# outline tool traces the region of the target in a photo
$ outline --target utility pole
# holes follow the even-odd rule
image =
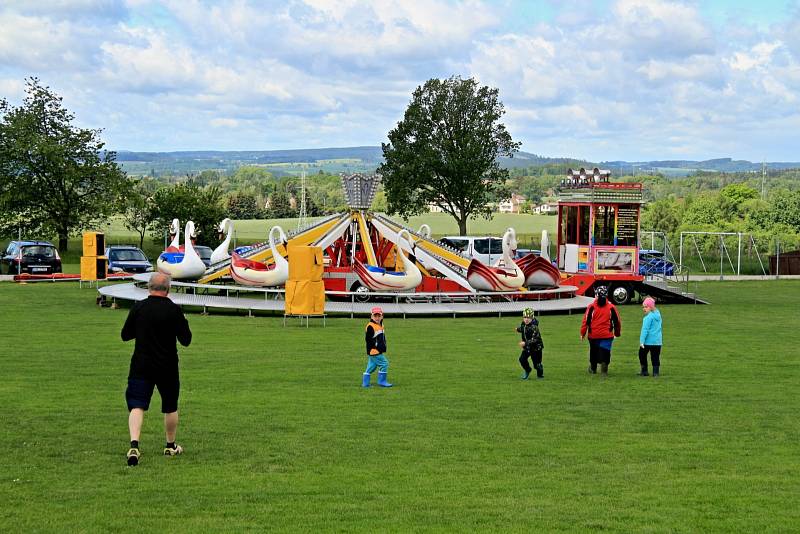
[[[762,180],[761,195],[763,201],[765,197],[765,193],[766,171],[766,165],[765,161],[762,161]]]
[[[300,206],[297,229],[299,230],[304,227],[307,223],[306,193],[306,173],[304,169],[301,174],[301,193]]]

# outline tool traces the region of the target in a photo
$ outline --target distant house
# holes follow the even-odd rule
[[[543,215],[553,215],[557,213],[557,203],[550,202],[546,203],[536,206],[533,210],[534,214]]]
[[[441,213],[445,211],[440,207],[434,203],[429,203],[428,206],[428,211],[431,213]]]
[[[512,193],[511,197],[503,201],[498,204],[498,211],[501,213],[520,213],[522,205],[525,203],[526,199],[524,196]]]

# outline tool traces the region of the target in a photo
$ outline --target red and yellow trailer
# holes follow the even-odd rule
[[[641,183],[613,183],[609,181],[610,171],[595,169],[588,172],[583,169],[574,171],[570,169],[568,175],[559,188],[558,203],[557,244],[556,250],[557,264],[562,273],[562,283],[579,287],[579,294],[592,295],[595,285],[608,285],[611,298],[619,304],[627,303],[641,287],[644,277],[639,274],[638,256],[641,206],[644,202]]]

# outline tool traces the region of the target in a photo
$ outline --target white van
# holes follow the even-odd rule
[[[498,237],[476,236],[448,236],[440,239],[440,242],[455,249],[468,258],[473,258],[478,260],[486,265],[492,265],[502,258],[502,238]]]

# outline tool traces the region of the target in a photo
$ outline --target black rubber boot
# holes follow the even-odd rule
[[[596,374],[597,370],[597,364],[590,364],[589,368],[588,369],[588,373],[592,374]]]
[[[538,364],[537,368],[536,366],[537,373],[537,377],[538,379],[542,379],[544,377],[543,370],[543,366],[542,364]]]
[[[659,372],[660,366],[653,366],[653,377],[657,377],[659,376]]]
[[[601,366],[600,372],[601,376],[607,376],[608,374],[608,366],[610,366],[606,363],[602,363]]]
[[[639,376],[649,376],[648,370],[647,366],[642,366],[640,371]],[[654,368],[654,373],[656,372]]]

